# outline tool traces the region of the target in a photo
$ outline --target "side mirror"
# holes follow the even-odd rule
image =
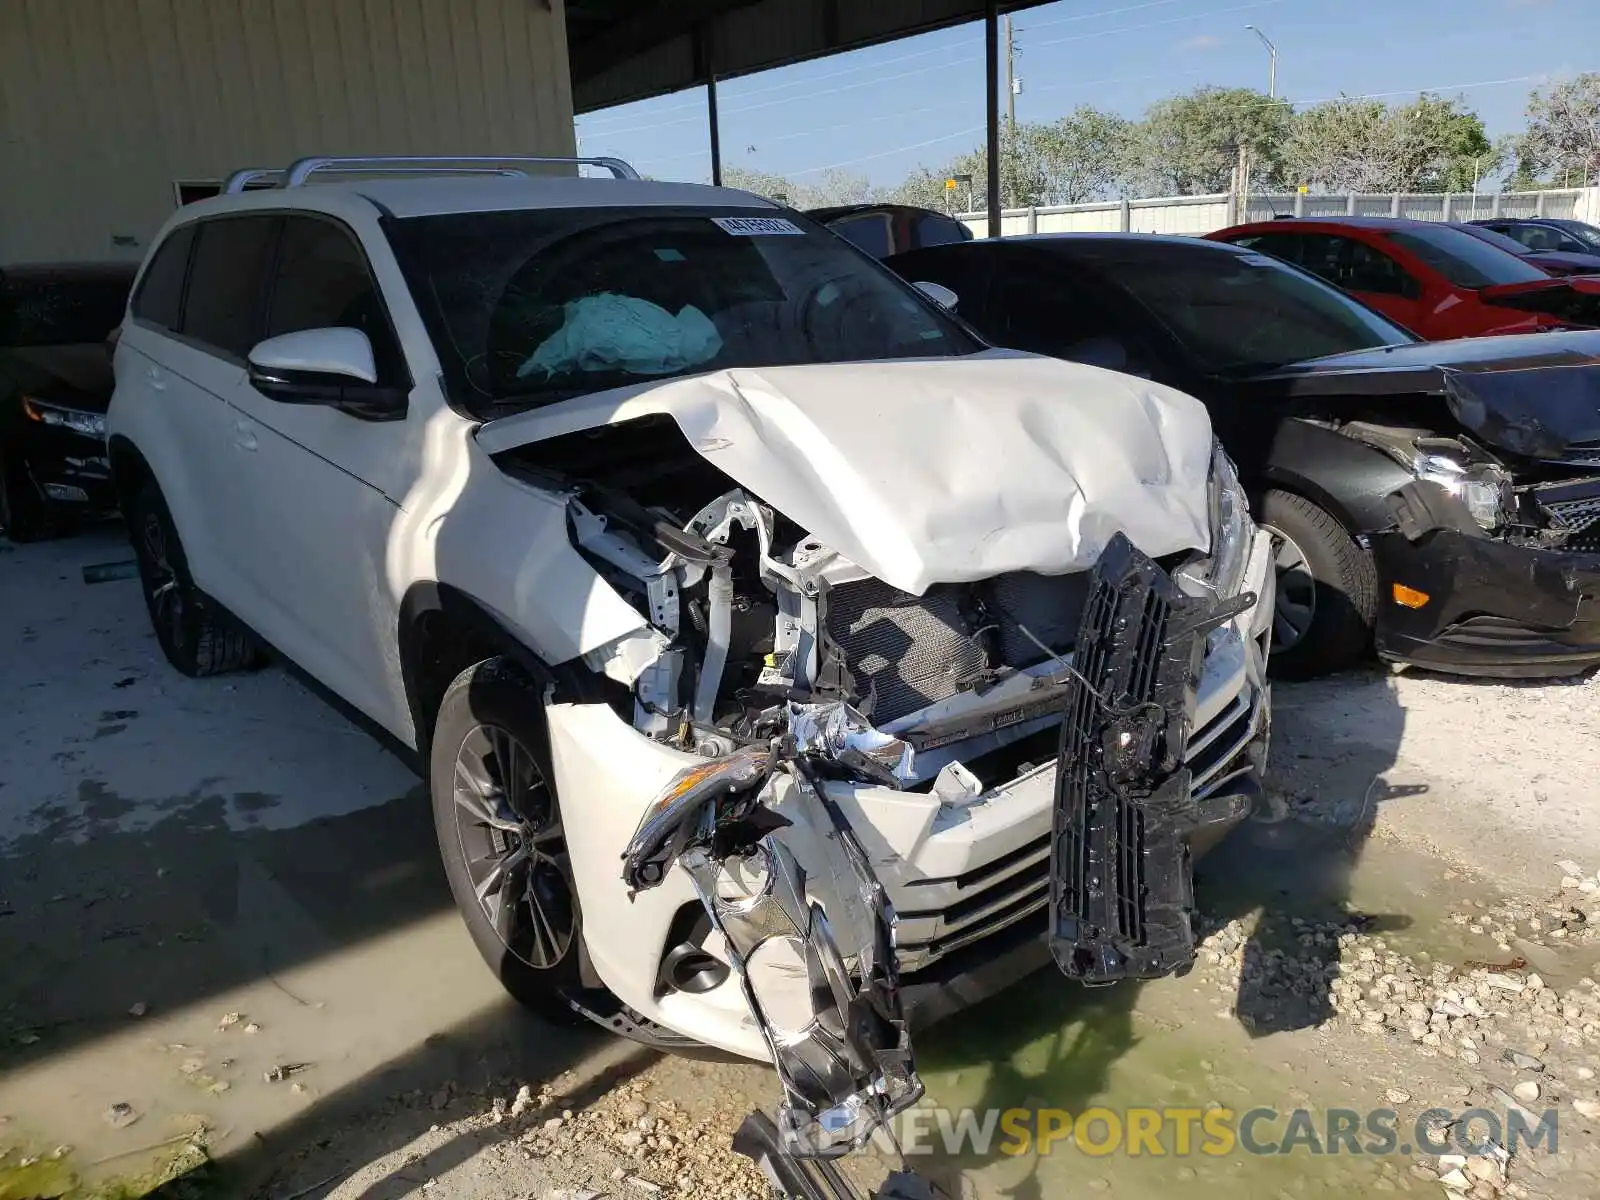
[[[333,407],[357,417],[376,420],[402,418],[406,409],[406,395],[402,389],[380,385],[372,346],[366,334],[355,328],[330,327],[299,331],[272,337],[254,346],[248,357],[249,379],[253,387],[267,397],[283,403]]]
[[[919,281],[912,284],[915,288],[946,310],[955,311],[959,302],[959,295],[953,290],[936,282],[924,281]]]

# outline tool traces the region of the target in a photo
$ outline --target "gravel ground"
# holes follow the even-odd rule
[[[278,670],[222,681],[182,681],[161,664],[131,584],[83,585],[80,567],[126,556],[112,535],[0,552],[0,605],[22,642],[5,667],[9,692],[24,697],[0,722],[0,1074],[0,1196],[56,1195],[48,1181],[169,1155],[178,1196],[248,1195],[264,1200],[391,1200],[421,1194],[477,1200],[761,1196],[761,1180],[726,1146],[741,1116],[774,1098],[772,1075],[756,1065],[660,1057],[588,1032],[539,1026],[504,1004],[446,905],[415,780]],[[922,1043],[931,1096],[954,1103],[1162,1103],[1179,1094],[1350,1105],[1554,1105],[1563,1115],[1561,1156],[1550,1160],[1400,1158],[1357,1166],[1306,1160],[1151,1166],[1134,1161],[939,1162],[946,1187],[972,1195],[1053,1196],[1082,1186],[1123,1196],[1364,1195],[1385,1192],[1525,1197],[1600,1196],[1590,1126],[1600,1125],[1600,991],[1593,982],[1600,953],[1600,819],[1592,800],[1600,766],[1600,686],[1592,679],[1537,685],[1480,684],[1376,669],[1276,692],[1271,790],[1277,809],[1235,838],[1200,887],[1211,922],[1198,969],[1187,979],[1088,995],[1043,979]],[[263,1084],[263,1070],[304,1061],[305,1072]],[[857,1165],[863,1179],[885,1166],[870,1154]]]

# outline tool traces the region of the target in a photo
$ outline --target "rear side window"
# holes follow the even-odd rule
[[[180,328],[183,293],[196,226],[190,225],[176,230],[164,240],[141,281],[131,307],[134,317],[165,329],[176,330]]]
[[[347,327],[362,330],[371,342],[382,383],[404,383],[399,348],[362,249],[348,232],[331,222],[312,218],[287,217],[279,248],[266,327],[266,337],[325,327]]]
[[[274,216],[240,216],[201,221],[189,281],[182,332],[190,338],[241,360],[259,339],[265,276],[279,222]]]

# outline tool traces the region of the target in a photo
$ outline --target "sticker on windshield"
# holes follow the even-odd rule
[[[780,235],[803,235],[803,230],[792,222],[784,218],[768,217],[728,217],[726,218],[711,218],[714,224],[731,234],[747,236]]]

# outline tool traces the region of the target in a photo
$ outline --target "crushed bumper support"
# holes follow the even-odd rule
[[[757,1113],[741,1129],[742,1146],[789,1195],[835,1199],[856,1195],[827,1161],[850,1152],[920,1098],[893,941],[894,909],[849,823],[827,794],[824,779],[841,775],[884,784],[903,775],[909,750],[846,708],[795,705],[785,735],[682,772],[650,808],[624,855],[623,879],[635,892],[659,885],[674,864],[687,871],[724,946],[771,1053],[784,1090],[776,1123]],[[1088,984],[1157,977],[1185,968],[1194,957],[1193,891],[1189,839],[1208,816],[1194,800],[1184,763],[1207,636],[1256,602],[1249,592],[1219,604],[1188,597],[1167,573],[1119,534],[1109,544],[1095,569],[1065,692],[1067,705],[1059,754],[1052,852],[1050,951],[1063,972]],[[805,871],[783,839],[791,820],[763,803],[773,774],[790,773],[826,848],[832,908],[826,912],[807,892]],[[912,1172],[899,1172],[875,1195],[881,1200],[932,1200],[938,1194]],[[1211,819],[1231,814],[1249,798],[1240,794]]]

